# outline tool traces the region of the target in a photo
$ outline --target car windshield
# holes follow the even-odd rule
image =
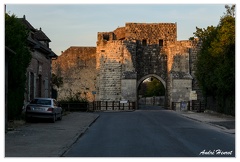
[[[32,104],[48,105],[51,105],[51,100],[39,99],[35,99],[30,102]]]

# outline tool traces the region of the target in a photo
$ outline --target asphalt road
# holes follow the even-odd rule
[[[188,119],[173,111],[169,110],[160,110],[153,107],[138,110],[131,112],[100,112],[100,116],[90,128],[85,133],[63,156],[68,157],[216,157],[214,156],[223,157],[230,156],[235,157],[235,135],[231,134],[225,133],[213,126]]]

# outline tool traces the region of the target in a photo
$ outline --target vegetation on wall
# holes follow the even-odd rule
[[[52,85],[58,87],[56,88],[60,88],[63,84],[63,77],[57,75],[53,73],[52,74]]]
[[[25,88],[26,82],[26,75],[27,67],[28,67],[31,60],[31,54],[28,48],[27,43],[28,32],[29,32],[25,26],[23,24],[14,14],[12,15],[5,14],[5,46],[6,46],[15,52],[17,54],[11,55],[9,55],[8,66],[9,64],[8,75],[8,119],[13,120],[11,119],[15,119],[19,117],[21,113],[23,105]]]
[[[205,97],[211,96],[215,98],[217,102],[217,111],[223,113],[235,115],[235,5],[230,6],[226,5],[226,12],[220,19],[219,23],[217,27],[209,26],[205,29],[206,28],[196,28],[195,36],[199,38],[202,43],[202,47],[198,54],[197,59],[197,69],[196,73],[197,79],[203,91]]]
[[[82,93],[81,92],[77,92],[75,94],[70,88],[69,90],[69,94],[64,98],[59,100],[59,102],[64,103],[77,103],[88,102],[88,101],[85,96],[84,98],[82,97],[81,96]],[[82,94],[86,96],[86,92],[85,92]]]

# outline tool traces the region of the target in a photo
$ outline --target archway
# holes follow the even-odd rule
[[[166,82],[159,76],[155,74],[149,74],[145,76],[138,80],[137,85],[137,89],[141,83],[146,79],[152,77],[154,77],[160,81],[161,81],[161,82],[164,86],[166,90]]]
[[[138,107],[140,107],[143,105],[148,105],[165,107],[166,103],[167,90],[166,89],[166,83],[162,78],[155,74],[151,74],[147,75],[138,80],[137,85],[137,97]]]

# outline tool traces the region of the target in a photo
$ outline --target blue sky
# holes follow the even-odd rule
[[[167,22],[177,22],[178,31],[178,40],[187,39],[192,36],[196,26],[203,28],[212,25],[216,26],[225,11],[224,4],[239,3],[239,0],[221,0],[181,1],[165,0],[163,3],[167,3],[170,5],[162,4],[161,0],[138,0],[138,2],[144,5],[139,5],[131,0],[126,1],[108,0],[103,1],[91,0],[81,0],[80,3],[90,3],[91,5],[76,4],[75,0],[69,0],[62,5],[48,4],[57,2],[48,2],[49,0],[34,1],[24,0],[19,1],[15,0],[2,0],[0,9],[3,15],[0,18],[2,26],[1,31],[1,43],[4,44],[4,4],[7,4],[7,12],[9,11],[19,17],[26,15],[27,20],[36,28],[41,28],[51,40],[50,46],[55,53],[59,55],[65,50],[71,46],[96,46],[97,32],[111,31],[115,30],[118,26],[124,26],[126,22],[152,22],[156,23]],[[4,58],[5,47],[1,46],[2,51],[0,72],[2,80],[1,79],[0,89],[4,90],[5,67]],[[238,81],[239,72],[238,64],[236,63],[236,108],[239,107]],[[237,4],[236,13],[237,20],[236,33],[238,36],[238,27],[239,8]],[[127,5],[104,5],[107,3],[128,3]],[[4,108],[4,91],[2,91],[0,101]],[[238,46],[236,46],[236,62],[239,61],[238,50]],[[4,123],[4,112],[1,112],[3,121]],[[237,44],[239,44],[238,37],[236,37]],[[240,112],[236,110],[237,116]],[[1,137],[4,139],[4,132]],[[129,5],[129,3],[135,3],[133,5]],[[187,5],[191,3],[196,3],[192,5]],[[63,3],[61,0],[57,3]],[[27,5],[33,3],[36,5]],[[96,5],[97,3],[101,3],[101,5]],[[153,5],[146,5],[150,3]]]
[[[220,18],[225,11],[224,3],[220,4],[155,4],[139,4],[135,3],[131,4],[59,4],[24,4],[14,3],[10,4],[6,3],[6,13],[14,14],[18,17],[23,17],[24,14],[27,20],[36,28],[41,28],[51,40],[50,47],[56,54],[60,55],[62,50],[64,51],[71,46],[96,46],[97,36],[97,32],[106,32],[115,30],[117,27],[124,26],[126,22],[163,23],[161,22],[172,23],[177,22],[177,32],[178,40],[185,40],[192,36],[195,31],[196,27],[206,28],[206,27],[211,25],[216,26],[218,23]]]

